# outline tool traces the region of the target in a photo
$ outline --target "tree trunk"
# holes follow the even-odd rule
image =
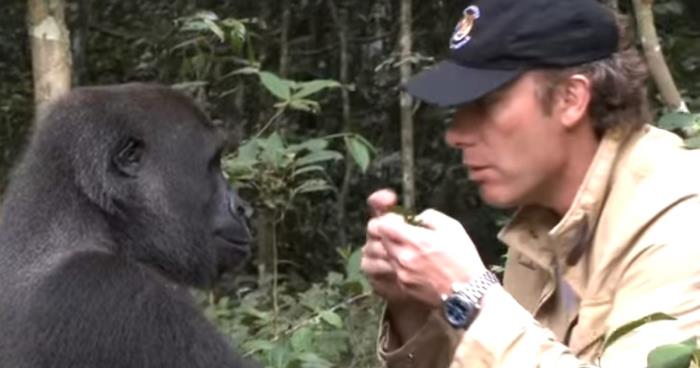
[[[39,111],[46,103],[55,99],[71,89],[71,65],[70,42],[69,34],[66,26],[64,14],[65,4],[63,0],[28,0],[28,25],[32,51],[35,105]]]
[[[269,276],[275,272],[276,268],[276,255],[275,230],[276,232],[275,223],[276,219],[274,211],[267,209],[261,209],[255,219],[254,225],[256,229],[256,237],[255,241],[257,248],[257,263],[259,282],[264,283],[270,281]]]
[[[415,209],[416,192],[415,185],[414,139],[413,118],[412,112],[413,100],[409,94],[402,90],[400,97],[401,119],[401,148],[403,203],[404,208],[411,210]],[[411,0],[402,0],[401,5],[401,15],[400,46],[401,62],[400,66],[401,80],[402,85],[406,83],[412,74],[412,64],[410,60],[412,52],[412,33],[411,29],[412,21],[412,9]]]
[[[282,5],[283,8],[282,13],[282,21],[281,30],[279,72],[280,76],[284,78],[288,78],[289,60],[289,35],[291,15],[290,4],[291,0],[283,0]]]
[[[633,0],[633,4],[640,37],[646,59],[650,69],[651,74],[660,93],[663,101],[667,108],[672,111],[688,112],[688,109],[677,88],[663,54],[655,27],[653,11],[653,0]]]
[[[87,45],[88,29],[91,11],[90,7],[93,2],[86,0],[77,0],[77,13],[73,23],[71,23],[72,34],[72,42],[71,40],[73,63],[73,86],[79,86],[85,84],[88,78],[88,71],[89,73],[87,58]]]
[[[340,83],[344,86],[341,90],[343,131],[352,133],[353,129],[351,118],[351,106],[349,92],[347,87],[350,82],[349,75],[349,69],[348,30],[347,25],[348,19],[348,14],[347,9],[338,9],[334,0],[328,0],[331,17],[336,25],[337,33],[340,46],[340,56],[339,79]],[[345,159],[345,171],[338,197],[336,211],[339,228],[339,242],[342,247],[348,245],[347,235],[345,231],[346,227],[346,203],[350,188],[350,182],[354,174],[355,168],[351,154],[347,153]]]

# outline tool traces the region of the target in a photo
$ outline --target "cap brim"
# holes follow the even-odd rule
[[[510,70],[477,69],[461,65],[449,60],[438,63],[435,67],[418,74],[408,81],[405,86],[408,93],[423,101],[443,107],[456,106],[471,102],[495,90],[522,75],[522,71]]]

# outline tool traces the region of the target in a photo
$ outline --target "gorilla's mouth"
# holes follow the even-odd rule
[[[250,243],[248,239],[230,238],[220,236],[216,236],[214,241],[216,245],[217,267],[219,275],[223,273],[236,270],[247,261],[251,254]]]

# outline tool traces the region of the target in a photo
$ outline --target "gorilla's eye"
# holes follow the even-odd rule
[[[113,164],[119,172],[127,176],[135,176],[136,172],[140,165],[144,147],[144,142],[140,140],[132,138],[129,138],[122,143],[113,159]]]

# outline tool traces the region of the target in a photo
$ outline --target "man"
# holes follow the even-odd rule
[[[647,354],[655,347],[700,335],[700,241],[694,225],[700,220],[699,154],[685,150],[679,137],[647,125],[650,121],[646,100],[644,64],[635,50],[618,50],[619,36],[613,15],[594,0],[473,0],[468,4],[450,42],[450,59],[415,77],[407,86],[408,92],[429,103],[459,107],[445,135],[447,143],[463,152],[463,161],[486,203],[500,207],[516,207],[520,209],[499,235],[509,248],[503,285],[485,268],[465,230],[454,220],[432,209],[419,214],[420,226],[413,226],[387,210],[396,203],[396,195],[387,189],[375,193],[368,199],[375,216],[368,224],[362,266],[377,293],[388,301],[387,316],[380,338],[380,355],[389,367],[441,368],[446,367],[645,367]],[[619,326],[659,311],[678,319],[648,323],[606,348],[604,341]]]

